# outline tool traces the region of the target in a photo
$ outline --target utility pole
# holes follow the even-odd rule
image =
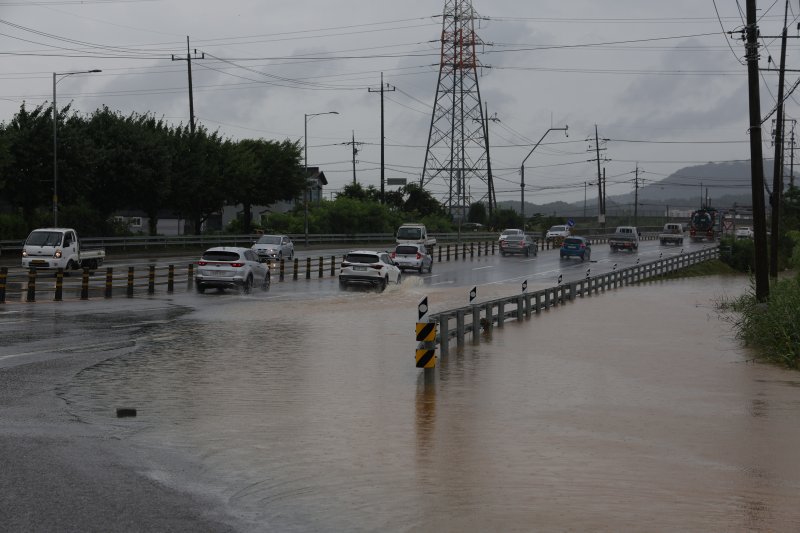
[[[639,187],[638,174],[639,173],[638,162],[637,162],[635,170],[635,188],[634,211],[634,226],[638,227],[638,191]]]
[[[376,89],[368,88],[368,92],[380,92],[381,126],[381,151],[380,174],[380,202],[385,203],[385,144],[384,121],[384,92],[392,92],[396,90],[396,88],[388,84],[384,84],[383,79],[383,71],[381,74],[381,85],[380,89]]]
[[[780,209],[782,200],[783,182],[783,141],[784,119],[783,112],[785,63],[786,55],[787,33],[788,14],[789,0],[786,0],[784,24],[782,32],[779,72],[777,110],[776,108],[777,118],[775,137],[775,152],[773,168],[773,192],[770,199],[772,209],[771,228],[770,256],[769,277],[776,281],[778,273],[778,262],[780,242]]]
[[[172,61],[178,61],[183,60],[187,61],[188,73],[189,102],[190,106],[190,131],[193,135],[195,131],[195,119],[193,101],[192,74],[191,66],[192,54],[189,43],[189,35],[186,39],[187,43],[187,54],[185,58],[177,57],[173,54],[172,57]],[[197,55],[197,51],[195,48],[194,53],[194,59],[204,59],[205,54],[203,53],[199,56]]]
[[[496,206],[496,197],[493,182],[490,153],[489,130],[488,123],[489,121],[500,122],[500,119],[496,115],[492,117],[489,116],[488,107],[488,103],[484,102],[484,107],[485,115],[482,119],[484,127],[484,132],[487,160],[487,174],[488,190],[487,195],[489,207],[488,210],[489,219],[492,220],[492,215]]]
[[[356,175],[356,163],[358,162],[356,159],[357,154],[359,151],[357,146],[361,146],[364,142],[356,142],[354,138],[354,130],[352,133],[352,141],[343,143],[341,144],[348,145],[352,145],[352,156],[353,178],[353,184],[357,184]]]
[[[755,294],[757,302],[766,302],[769,296],[769,286],[766,237],[766,222],[764,200],[764,184],[762,138],[760,108],[760,82],[758,62],[758,34],[756,0],[746,0],[746,54],[748,69],[749,118],[750,125],[749,129],[751,156],[751,185],[753,208],[755,265]]]
[[[791,134],[790,147],[790,187],[794,188],[794,178],[793,169],[794,163],[795,141],[795,131],[796,121],[793,121]]]
[[[601,139],[599,138],[597,125],[595,125],[595,145],[594,150],[597,156],[593,159],[590,159],[589,162],[596,161],[597,167],[598,199],[598,221],[601,225],[601,227],[605,228],[605,217],[606,213],[605,198],[605,194],[604,171],[601,171],[601,161],[607,161],[607,159],[601,159],[600,152],[606,148],[600,148],[600,143]]]

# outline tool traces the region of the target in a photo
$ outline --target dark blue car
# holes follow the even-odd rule
[[[590,260],[591,254],[591,247],[590,242],[586,238],[578,236],[572,236],[564,238],[560,251],[560,258],[562,259],[570,257],[580,257],[582,261],[586,261]]]

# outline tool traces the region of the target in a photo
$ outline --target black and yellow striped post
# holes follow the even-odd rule
[[[416,339],[418,343],[416,350],[416,368],[430,369],[435,368],[436,362],[435,348],[436,330],[436,322],[416,322]]]
[[[488,241],[485,241],[484,244],[485,245],[484,250],[484,255],[488,256],[489,254],[489,245]]]
[[[64,272],[63,268],[58,268],[56,272],[55,292],[54,297],[54,301],[63,301],[63,284]]]
[[[88,300],[89,284],[89,268],[83,268],[82,274],[81,287],[81,293],[80,300]]]
[[[441,263],[442,261],[442,257],[441,246],[437,246],[436,248],[438,248],[438,262]]]
[[[134,294],[134,267],[132,266],[128,267],[127,286],[126,293],[128,298],[132,298]]]
[[[447,244],[446,247],[446,261],[450,262],[450,244]]]
[[[480,240],[477,244],[477,253],[478,257],[481,257],[482,253]]]
[[[279,281],[284,281],[285,271],[285,260],[281,258],[280,260],[279,269]]]
[[[190,263],[188,266],[187,279],[187,288],[190,290],[193,284],[194,270],[194,263]]]
[[[335,278],[336,272],[336,259],[335,255],[331,255],[331,264],[330,275]]]
[[[6,287],[8,272],[8,267],[0,267],[0,304],[5,303],[6,295]]]
[[[462,243],[462,260],[465,260],[466,258],[467,249],[467,245],[466,243]]]
[[[323,272],[324,264],[324,259],[321,255],[318,259],[319,263],[318,264],[318,276],[321,280],[324,276]]]
[[[169,293],[173,293],[174,291],[174,265],[170,264],[169,266],[168,264],[168,279],[167,292]]]
[[[293,264],[293,279],[296,280],[298,279],[298,267],[299,263],[298,258],[295,257]]]
[[[149,265],[148,282],[148,294],[153,295],[155,292],[155,265]]]
[[[470,259],[473,259],[474,257],[474,242],[470,242]]]
[[[311,272],[311,257],[308,257],[306,260],[305,278],[310,280]]]
[[[35,267],[31,267],[28,272],[27,296],[26,299],[27,302],[35,302],[36,278],[36,271]]]
[[[104,293],[105,298],[111,298],[113,289],[113,268],[108,266],[106,270],[105,285],[105,295]]]

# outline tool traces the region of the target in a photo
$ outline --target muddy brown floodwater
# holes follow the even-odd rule
[[[624,288],[554,308],[522,323],[511,322],[480,342],[441,358],[433,380],[427,382],[414,366],[413,322],[420,295],[428,294],[434,311],[466,298],[465,289],[426,290],[411,283],[380,294],[346,293],[328,299],[279,305],[255,300],[214,310],[211,303],[162,331],[157,330],[133,353],[86,370],[62,393],[75,415],[149,451],[152,462],[141,469],[160,482],[214,497],[256,531],[799,531],[800,523],[800,374],[753,362],[714,308],[718,299],[743,293],[748,280],[737,277],[677,280]],[[136,419],[114,420],[111,406],[136,406],[140,415]],[[495,286],[494,293],[513,293],[516,287]]]

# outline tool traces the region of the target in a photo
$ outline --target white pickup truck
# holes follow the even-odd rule
[[[75,230],[71,228],[39,228],[31,232],[24,243],[22,253],[22,264],[23,268],[75,270],[83,267],[94,270],[101,266],[105,258],[105,249],[82,249]]]
[[[426,226],[422,224],[412,223],[408,223],[400,226],[396,234],[396,244],[418,244],[425,245],[430,253],[432,249],[436,244],[436,238],[428,235]]]

